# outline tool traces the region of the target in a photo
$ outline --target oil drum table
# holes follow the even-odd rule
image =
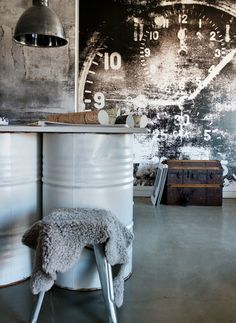
[[[7,201],[1,192],[0,199],[4,202],[0,207],[0,226],[5,230],[1,237],[3,241],[1,248],[10,249],[12,253],[22,247],[20,239],[24,231],[29,227],[31,223],[39,219],[42,205],[42,216],[50,213],[52,209],[60,207],[87,207],[107,209],[113,212],[124,225],[131,230],[133,229],[133,141],[134,133],[145,133],[144,129],[136,129],[123,126],[110,126],[82,125],[77,126],[0,126],[0,136],[11,136],[24,137],[26,141],[17,146],[12,147],[12,158],[17,166],[15,173],[22,174],[24,181],[26,172],[20,165],[28,170],[33,169],[33,177],[27,173],[27,179],[36,187],[23,191],[16,199],[13,188],[9,187],[7,178],[1,184],[2,193],[6,191],[9,196]],[[61,287],[72,289],[95,289],[100,288],[100,282],[93,253],[90,249],[85,248],[78,263],[67,273],[59,274],[56,284]],[[18,268],[14,265],[19,262],[19,257],[14,254],[11,258],[7,259],[8,267],[3,266],[6,258],[4,251],[0,253],[0,286],[9,283],[13,283],[30,275],[30,264],[21,262],[22,268]],[[132,273],[132,246],[129,252],[130,260],[126,270],[126,278]],[[42,182],[39,179],[39,162],[42,156]],[[4,148],[9,150],[12,145],[3,137]],[[27,143],[31,138],[35,138],[33,144]],[[40,200],[40,188],[42,183],[42,200]],[[42,142],[42,149],[39,154],[40,138]],[[15,237],[15,230],[18,235],[14,245]],[[7,282],[4,278],[7,274],[9,278]],[[4,162],[2,155],[0,161]]]
[[[46,215],[54,208],[61,207],[91,207],[111,210],[128,229],[133,230],[133,133],[126,131],[130,128],[112,128],[109,133],[106,128],[97,127],[96,132],[92,133],[90,128],[84,129],[84,132],[78,133],[44,133],[43,138],[43,214]],[[71,289],[95,289],[100,288],[100,282],[93,253],[90,249],[85,248],[80,257],[79,263],[66,273],[58,274],[57,285]],[[126,269],[126,276],[130,276],[132,269],[132,248],[131,246],[129,251],[130,259],[129,264]]]
[[[4,286],[24,280],[30,276],[32,270],[31,253],[28,247],[24,246],[21,242],[21,238],[26,229],[34,222],[41,217],[41,151],[40,136],[36,133],[24,134],[26,133],[4,133],[0,132],[0,192],[0,286]],[[5,131],[8,128],[4,127]]]

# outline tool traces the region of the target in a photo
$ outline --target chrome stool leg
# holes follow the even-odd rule
[[[40,292],[37,297],[37,299],[34,305],[34,306],[31,317],[30,322],[31,323],[36,323],[38,319],[39,314],[43,301],[45,293],[46,292]]]
[[[97,266],[100,280],[104,299],[105,303],[106,311],[109,319],[109,323],[117,323],[116,310],[114,300],[113,280],[111,266],[112,265],[108,264],[104,254],[104,245],[100,244],[101,245],[94,245],[93,244],[96,261]]]
[[[117,323],[116,311],[114,299],[113,280],[111,266],[108,264],[104,254],[104,245],[100,244],[101,245],[93,245],[96,261],[98,271],[105,303],[106,312],[109,319],[109,323]],[[36,323],[40,312],[45,294],[45,292],[40,292],[37,297],[37,299],[34,305],[30,321],[30,323]]]

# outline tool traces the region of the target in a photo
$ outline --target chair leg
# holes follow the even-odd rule
[[[101,245],[93,245],[99,276],[102,288],[103,295],[105,303],[106,311],[109,319],[109,323],[117,323],[116,310],[114,300],[113,280],[112,276],[112,272],[110,264],[108,264],[104,254],[104,245],[100,244]]]
[[[30,323],[36,323],[38,319],[39,314],[43,301],[45,293],[46,292],[40,292],[34,305],[30,321]]]

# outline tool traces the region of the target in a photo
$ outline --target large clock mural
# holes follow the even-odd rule
[[[136,136],[135,148],[135,185],[148,186],[153,185],[153,176],[156,165],[162,159],[168,158],[183,159],[220,159],[224,169],[224,185],[226,191],[236,191],[236,50],[236,13],[230,6],[220,5],[216,2],[194,1],[148,1],[139,4],[127,5],[114,1],[95,1],[91,17],[91,2],[80,6],[80,60],[79,101],[80,109],[100,109],[106,107],[118,107],[123,114],[131,113],[144,114],[148,117],[148,134]]]

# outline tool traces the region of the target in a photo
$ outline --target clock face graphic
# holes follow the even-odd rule
[[[202,4],[188,1],[187,5],[173,2],[162,5],[152,5],[146,6],[141,10],[127,10],[125,14],[120,15],[120,20],[115,20],[106,27],[106,23],[92,33],[81,52],[80,86],[79,90],[80,106],[84,109],[99,109],[111,106],[119,108],[122,114],[132,113],[145,114],[149,120],[148,127],[149,133],[136,138],[136,150],[138,157],[148,168],[162,158],[207,159],[220,159],[224,168],[225,186],[234,184],[236,177],[236,77],[236,19],[233,13],[213,5]],[[147,185],[152,185],[148,171],[144,171]]]

